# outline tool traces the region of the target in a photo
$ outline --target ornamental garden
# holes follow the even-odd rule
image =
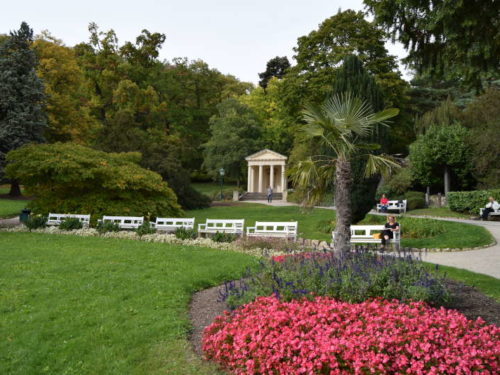
[[[219,72],[201,60],[158,58],[166,36],[144,30],[134,42],[120,43],[114,30],[103,31],[91,23],[89,40],[70,47],[47,32],[37,35],[24,21],[19,29],[0,35],[0,90],[9,98],[0,102],[0,374],[496,374],[500,372],[500,191],[500,157],[491,139],[498,139],[500,96],[498,64],[487,57],[499,51],[492,37],[476,30],[476,22],[459,23],[464,12],[484,25],[496,22],[493,2],[489,13],[468,12],[456,4],[422,9],[405,0],[394,7],[385,2],[365,0],[370,21],[364,13],[346,9],[328,17],[316,29],[298,39],[293,62],[282,56],[269,60],[256,85]],[[411,80],[403,79],[396,60],[384,46],[391,36],[404,42],[413,71]],[[407,30],[425,30],[433,35],[423,42]],[[427,15],[414,24],[404,15],[417,11]],[[462,51],[473,41],[477,48],[464,55]]]

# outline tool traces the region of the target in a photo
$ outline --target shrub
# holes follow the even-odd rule
[[[292,241],[287,241],[286,239],[278,238],[247,237],[242,237],[237,240],[234,244],[246,250],[253,249],[271,249],[278,252],[289,253],[296,251],[300,249],[299,243]]]
[[[204,330],[202,347],[207,359],[214,360],[235,374],[444,374],[494,374],[500,372],[500,329],[481,320],[471,321],[457,311],[432,308],[423,303],[400,304],[396,301],[372,300],[355,304],[340,302],[330,298],[318,297],[311,300],[302,299],[288,302],[272,297],[261,297],[252,303],[218,317]]]
[[[413,184],[413,180],[410,168],[406,167],[401,169],[393,175],[384,180],[384,183],[378,188],[377,193],[378,198],[385,193],[388,197],[399,196],[403,195]]]
[[[196,239],[197,237],[197,233],[195,229],[187,229],[183,227],[176,229],[175,234],[176,238],[183,240],[192,239]]]
[[[26,221],[25,220],[24,224],[30,231],[34,229],[45,228],[46,226],[47,220],[47,216],[37,215],[34,216],[30,215]]]
[[[442,234],[446,232],[445,224],[441,220],[427,219],[423,219],[401,216],[396,218],[396,220],[401,226],[401,234],[402,238],[431,238]],[[386,216],[368,215],[367,217],[357,224],[364,225],[381,225],[386,223]]]
[[[27,194],[37,197],[29,204],[34,211],[43,213],[54,212],[89,212],[93,217],[116,214],[134,216],[178,216],[182,214],[175,195],[159,174],[140,167],[138,163],[141,157],[139,153],[107,153],[71,143],[56,143],[54,144],[30,144],[10,152],[7,156],[8,164],[5,171],[9,177],[19,181],[25,186]]]
[[[350,302],[361,302],[369,298],[381,297],[389,299],[398,299],[403,301],[418,300],[437,305],[449,303],[449,294],[442,281],[431,274],[420,261],[415,260],[410,256],[382,256],[370,253],[350,253],[339,255],[328,253],[302,253],[295,255],[288,255],[283,258],[261,263],[260,268],[254,274],[248,275],[242,280],[237,283],[228,283],[222,296],[231,308],[236,307],[251,301],[256,297],[274,294],[287,301],[312,295],[327,296]]]
[[[64,220],[63,220],[59,226],[60,229],[65,230],[72,230],[81,229],[83,226],[82,222],[77,218],[68,218]]]
[[[101,234],[108,232],[116,232],[120,231],[120,229],[119,224],[107,221],[105,222],[98,222],[96,229],[100,235]]]
[[[156,233],[156,229],[153,227],[151,225],[149,221],[145,221],[135,230],[139,237],[140,237],[147,234],[152,234]]]
[[[451,192],[447,194],[447,203],[450,209],[454,211],[471,214],[472,215],[479,215],[480,208],[484,207],[488,201],[488,197],[493,196],[495,199],[500,200],[500,189],[493,189],[491,190],[467,191],[455,192]]]
[[[211,239],[215,242],[225,242],[229,243],[234,241],[236,240],[238,236],[235,234],[220,232],[216,232],[212,237]]]
[[[407,201],[407,210],[412,210],[422,208],[426,207],[425,206],[425,193],[416,191],[409,191],[404,194],[404,199],[408,200]]]

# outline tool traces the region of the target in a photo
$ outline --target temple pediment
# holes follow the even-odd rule
[[[245,158],[246,161],[286,161],[287,157],[276,152],[268,149],[264,149]]]

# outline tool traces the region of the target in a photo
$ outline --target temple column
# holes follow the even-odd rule
[[[249,164],[247,167],[247,192],[251,192],[252,186],[252,168]]]
[[[281,181],[282,187],[282,193],[285,193],[287,189],[286,176],[285,171],[285,167],[284,163],[281,167],[281,172],[282,183]]]
[[[270,168],[270,185],[273,190],[274,190],[274,165],[271,165]]]
[[[258,187],[259,191],[257,192],[264,192],[263,183],[263,165],[259,165],[259,170],[258,183]]]

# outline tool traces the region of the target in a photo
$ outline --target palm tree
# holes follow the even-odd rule
[[[351,162],[356,158],[366,158],[365,177],[379,173],[386,174],[400,166],[387,155],[377,155],[372,152],[380,148],[379,144],[370,144],[365,142],[376,129],[377,123],[387,127],[386,120],[395,116],[399,113],[398,109],[393,108],[374,113],[368,104],[349,93],[339,95],[335,95],[328,99],[321,106],[308,105],[303,112],[303,118],[306,123],[302,129],[305,139],[318,139],[320,148],[327,150],[326,155],[315,155],[304,161],[299,162],[290,172],[292,182],[296,188],[304,193],[304,203],[311,206],[319,202],[333,181],[335,186],[336,224],[334,243],[335,250],[345,250],[350,241],[351,209],[351,199],[350,192],[352,183],[351,170]]]

